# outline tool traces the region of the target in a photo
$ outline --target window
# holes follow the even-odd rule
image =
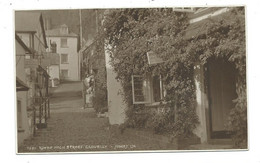
[[[22,104],[20,100],[17,100],[17,125],[18,129],[21,129],[22,127]]]
[[[133,98],[133,102],[134,104],[138,104],[149,103],[150,101],[150,91],[149,84],[150,86],[149,79],[148,81],[145,77],[139,76],[134,76],[133,74],[132,79],[132,86]]]
[[[151,103],[160,102],[166,94],[166,92],[164,91],[161,75],[155,76],[150,76],[150,75],[143,77],[144,76],[133,75],[132,78],[132,84],[133,102],[135,104],[147,104]]]
[[[61,54],[61,64],[65,64],[68,63],[68,54]]]
[[[67,69],[63,69],[62,71],[61,69],[61,76],[64,80],[64,78],[68,78],[68,70]]]
[[[67,38],[61,38],[61,47],[63,48],[67,48],[68,47],[67,42]]]

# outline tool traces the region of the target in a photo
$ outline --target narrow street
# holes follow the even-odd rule
[[[109,128],[108,118],[97,118],[94,108],[83,109],[83,102],[81,94],[82,88],[82,82],[71,82],[69,83],[65,83],[54,89],[50,100],[51,116],[48,122],[48,128],[36,130],[36,136],[26,140],[23,145],[19,148],[19,153],[38,152],[58,152],[103,151],[145,150],[151,150],[160,149],[160,145],[150,140],[143,139],[139,137],[131,136],[112,131]]]

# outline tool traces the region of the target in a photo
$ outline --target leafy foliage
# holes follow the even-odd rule
[[[233,135],[235,146],[245,148],[247,145],[247,110],[246,77],[246,58],[245,23],[244,8],[233,8],[230,12],[219,19],[212,21],[212,20],[207,23],[206,34],[198,39],[190,43],[186,51],[191,55],[197,57],[193,59],[200,61],[202,64],[206,64],[211,58],[223,58],[227,60],[231,63],[234,63],[238,72],[236,85],[236,89],[238,98],[234,100],[236,106],[231,110],[229,120],[228,126],[229,130],[233,131],[234,135]]]
[[[121,81],[123,87],[125,100],[128,106],[127,116],[128,118],[128,126],[137,127],[151,127],[157,132],[169,132],[177,136],[188,136],[196,126],[198,120],[193,103],[195,98],[194,94],[193,73],[192,68],[193,66],[189,56],[183,53],[184,51],[185,40],[181,40],[182,31],[188,26],[186,13],[174,12],[170,9],[120,9],[110,11],[106,16],[104,24],[106,30],[104,34],[106,39],[111,47],[112,60],[112,64],[117,75],[117,79]],[[158,114],[154,112],[150,112],[144,109],[145,105],[133,105],[132,98],[131,74],[135,74],[144,75],[148,73],[155,75],[162,75],[163,79],[166,84],[167,94],[166,100],[169,104],[170,111]],[[151,50],[167,61],[163,64],[152,66],[148,65],[146,52]],[[179,115],[177,120],[174,118],[176,113]],[[187,123],[187,116],[190,121]]]
[[[193,39],[182,39],[188,26],[188,19],[186,13],[178,12],[174,12],[170,9],[164,8],[160,9],[154,8],[150,9],[122,9],[110,10],[105,15],[104,24],[105,32],[101,34],[101,39],[105,39],[110,48],[112,60],[112,64],[117,75],[117,79],[121,82],[124,92],[125,101],[128,106],[127,115],[128,118],[127,123],[129,127],[147,127],[148,123],[157,132],[168,132],[175,136],[188,137],[196,127],[198,123],[198,118],[195,112],[195,100],[194,67],[195,63],[206,64],[210,58],[227,58],[228,61],[235,63],[237,69],[239,73],[237,83],[237,89],[238,99],[235,100],[237,106],[231,111],[229,128],[236,133],[234,137],[236,144],[240,144],[246,140],[247,130],[246,83],[245,21],[244,18],[244,8],[234,8],[229,12],[213,20],[213,18],[206,23],[206,30]],[[148,73],[154,75],[162,75],[167,92],[165,99],[167,101],[169,110],[160,114],[152,112],[146,109],[144,105],[133,105],[132,96],[131,75],[134,74],[144,75]],[[146,52],[150,50],[154,52],[165,61],[161,64],[153,65],[148,65]]]
[[[108,108],[107,107],[108,102],[107,99],[107,92],[106,73],[104,49],[104,45],[102,40],[96,39],[97,40],[91,44],[93,45],[90,45],[90,48],[94,48],[92,49],[94,53],[92,56],[90,51],[89,50],[88,57],[91,57],[87,60],[89,61],[87,64],[89,67],[85,68],[85,71],[89,73],[90,73],[90,68],[93,70],[94,82],[94,91],[93,102],[93,106],[97,113],[98,112],[102,112],[100,113],[106,112]]]

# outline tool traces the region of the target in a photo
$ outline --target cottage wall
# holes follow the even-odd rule
[[[27,115],[27,92],[25,91],[19,91],[21,92],[17,92],[17,96],[16,102],[19,100],[21,103],[21,108],[18,114],[18,109],[17,112],[17,121],[18,119],[18,115],[20,120],[19,125],[17,123],[17,132],[20,134],[17,134],[17,138],[18,144],[19,146],[23,141],[23,140],[29,137],[30,136],[30,132],[29,121]],[[25,65],[24,61],[25,57],[25,51],[21,45],[16,41],[16,76],[25,83],[26,83],[26,78],[24,66]],[[18,127],[20,126],[20,128]]]
[[[52,79],[56,79],[55,78],[59,79],[60,77],[59,78],[59,73],[60,69],[59,71],[59,65],[50,65],[48,71],[49,69],[49,74]]]
[[[194,66],[194,73],[196,92],[196,100],[197,104],[196,108],[196,112],[198,116],[200,122],[196,129],[195,128],[194,132],[201,140],[201,143],[206,143],[208,139],[208,136],[207,131],[208,133],[207,126],[207,116],[206,116],[208,113],[208,101],[206,91],[204,85],[204,70],[202,65],[198,64]]]
[[[110,63],[111,59],[110,54],[106,49],[105,54],[106,65],[107,77],[107,87],[108,105],[109,123],[112,125],[116,124],[120,124],[124,123],[126,118],[125,111],[127,106],[126,105],[123,100],[123,96],[121,93],[123,92],[121,83],[117,80],[116,79],[116,74],[113,69],[113,68]]]

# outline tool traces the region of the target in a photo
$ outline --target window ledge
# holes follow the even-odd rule
[[[65,63],[60,63],[63,64],[69,64],[69,62],[63,62]]]
[[[162,105],[166,105],[168,103],[164,101],[161,102],[155,102],[147,104],[145,105],[148,107],[158,106]]]

